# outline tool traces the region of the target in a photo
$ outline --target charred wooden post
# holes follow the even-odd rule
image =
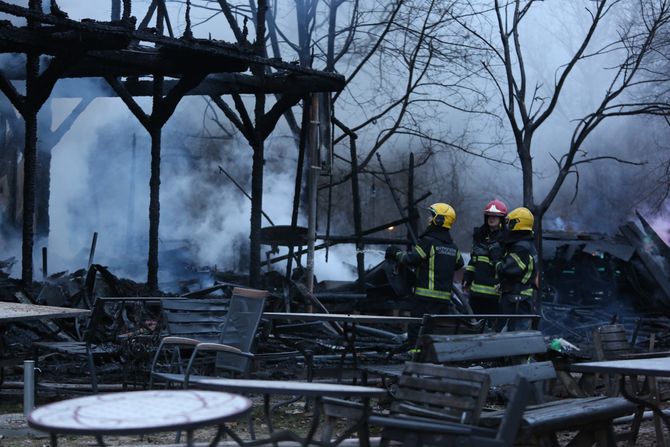
[[[305,159],[307,136],[307,130],[309,126],[310,106],[309,96],[303,99],[303,113],[300,131],[299,151],[297,161],[295,182],[291,224],[292,227],[298,226],[297,225],[301,200],[301,194],[303,182],[303,171]],[[291,246],[288,254],[286,270],[286,278],[290,279],[292,272],[292,264],[295,247]]]
[[[97,244],[98,232],[94,232],[92,239],[87,266],[87,268],[91,268],[90,267],[93,263],[93,261],[95,254]]]
[[[150,183],[149,226],[149,240],[147,284],[150,291],[158,290],[158,246],[160,214],[160,178],[161,148],[162,130],[163,124],[155,119],[150,119],[148,130],[151,140],[151,164]],[[154,92],[152,110],[152,118],[160,111],[163,93],[163,76],[154,76]]]
[[[48,276],[48,250],[46,246],[42,248],[42,276],[45,280]]]
[[[306,286],[309,291],[313,293],[314,279],[314,252],[316,232],[317,184],[320,167],[318,163],[318,146],[319,124],[318,120],[319,112],[319,102],[317,94],[313,94],[310,112],[310,122],[309,154],[308,161],[309,166],[308,175],[308,246],[306,266]]]
[[[358,288],[364,291],[365,272],[364,249],[364,245],[362,237],[362,222],[360,198],[358,170],[358,164],[356,140],[357,136],[352,132],[349,133],[350,141],[351,171],[352,171],[351,180],[354,224],[354,231],[357,236],[356,247],[357,270],[358,276]]]
[[[252,147],[253,151],[252,168],[252,182],[251,191],[252,199],[250,223],[250,254],[249,277],[251,287],[260,287],[261,256],[260,249],[260,232],[262,224],[262,203],[264,166],[264,146],[265,138],[259,125],[264,120],[266,99],[264,93],[256,93],[255,98],[255,125],[253,131],[253,138]],[[258,0],[257,5],[255,52],[261,57],[265,52],[265,39],[267,4],[266,0]],[[262,80],[265,74],[265,67],[258,65],[252,65],[252,73]]]

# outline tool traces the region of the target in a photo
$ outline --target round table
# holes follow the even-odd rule
[[[33,428],[50,433],[52,445],[57,446],[56,434],[67,434],[92,435],[98,437],[98,443],[102,444],[101,435],[122,435],[143,434],[167,431],[187,430],[187,445],[193,445],[193,430],[202,426],[220,424],[240,417],[251,409],[252,403],[247,397],[225,392],[194,390],[152,390],[102,394],[66,400],[38,407],[28,415],[28,424]]]

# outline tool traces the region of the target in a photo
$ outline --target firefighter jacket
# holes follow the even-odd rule
[[[483,226],[476,228],[473,237],[473,245],[470,260],[466,267],[466,271],[464,275],[464,283],[470,287],[470,294],[495,299],[500,295],[499,281],[495,266],[497,261],[499,261],[502,254],[502,247],[500,240],[502,231],[490,232],[488,225],[484,224]]]
[[[408,252],[399,252],[395,258],[402,264],[415,268],[416,280],[414,295],[418,297],[445,300],[451,300],[453,277],[454,272],[463,267],[464,263],[461,253],[454,243],[448,229],[431,225],[421,237],[412,250]]]
[[[511,232],[505,241],[505,253],[501,261],[497,263],[496,268],[501,281],[501,290],[503,295],[511,294],[532,297],[536,274],[536,267],[538,263],[538,258],[534,243],[532,231],[521,231],[519,232]]]

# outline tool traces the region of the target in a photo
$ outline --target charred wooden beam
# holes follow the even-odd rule
[[[45,14],[5,2],[0,0],[0,11],[14,16],[27,18],[45,24],[62,26],[64,30],[77,30],[102,33],[113,35],[129,37],[133,40],[139,42],[143,41],[155,44],[164,54],[182,57],[186,54],[193,56],[199,54],[204,57],[221,57],[235,59],[251,64],[273,67],[278,70],[297,73],[308,74],[342,81],[342,89],[344,86],[343,77],[338,74],[321,71],[304,67],[277,59],[264,57],[260,53],[242,49],[236,45],[224,41],[204,39],[179,39],[141,30],[133,30],[134,20],[117,22],[77,21],[53,15]],[[68,49],[63,47],[63,51]]]
[[[208,75],[202,83],[187,93],[192,96],[217,96],[233,94],[252,94],[260,92],[264,94],[282,94],[290,90],[298,89],[302,92],[307,93],[335,91],[341,87],[339,81],[308,75],[282,74],[269,75],[262,81],[253,75],[238,73],[216,73]],[[98,97],[114,97],[118,95],[102,78],[74,79],[79,78],[76,67],[64,74],[71,79],[61,79],[51,95],[56,98],[81,98],[83,92],[95,91]],[[119,80],[132,96],[151,96],[152,89],[150,80]],[[22,81],[26,76],[18,70],[7,66],[3,71],[9,80]],[[165,81],[166,90],[172,88],[178,81],[169,79]]]

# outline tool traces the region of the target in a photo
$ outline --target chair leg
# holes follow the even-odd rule
[[[385,438],[382,432],[382,435],[380,439],[379,447],[388,447],[390,443],[390,439],[386,437]]]
[[[91,381],[93,393],[98,394],[98,384],[97,377],[95,369],[95,364],[93,356],[89,346],[86,347],[88,365],[91,376]]]
[[[420,437],[418,434],[414,433],[409,433],[405,435],[403,442],[403,447],[419,447],[423,444],[420,441]]]
[[[644,407],[638,407],[635,412],[633,420],[631,427],[630,433],[628,433],[629,438],[628,439],[627,446],[631,447],[635,445],[641,424],[644,412]]]

